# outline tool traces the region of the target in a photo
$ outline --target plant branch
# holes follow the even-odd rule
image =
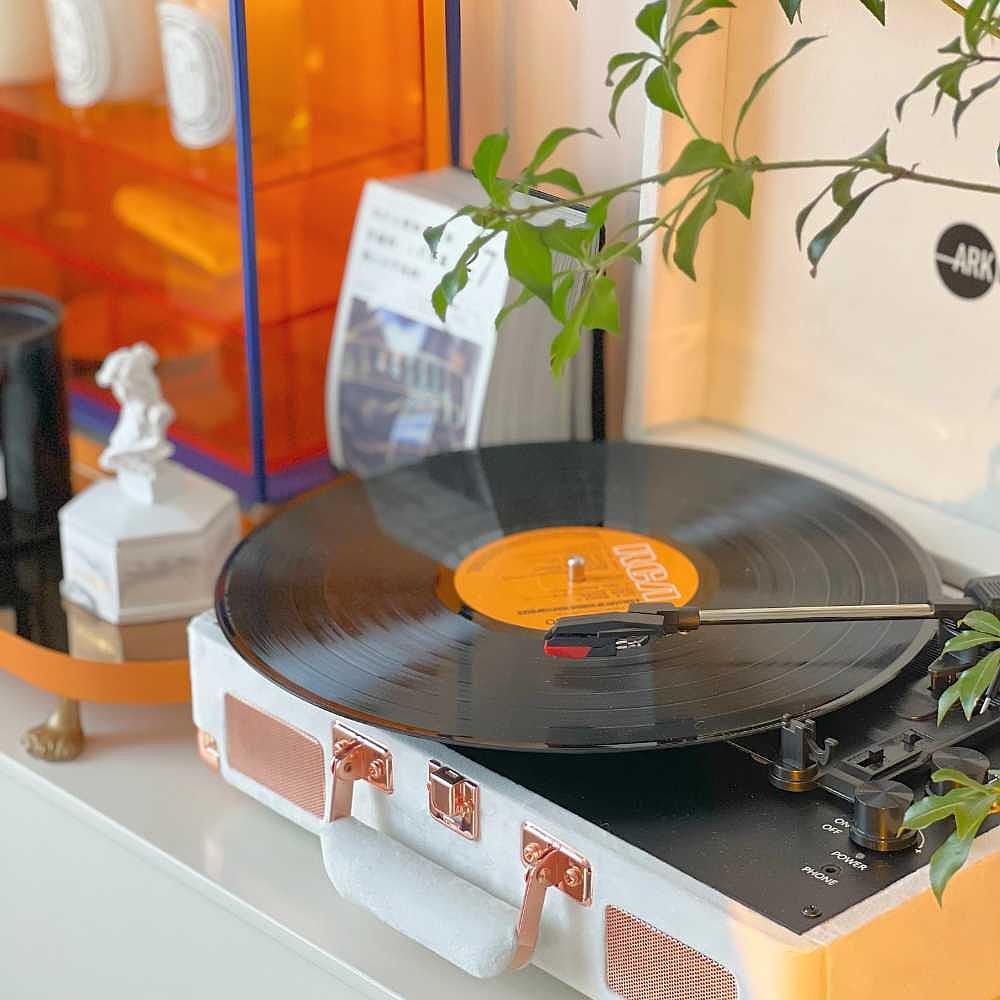
[[[758,172],[818,168],[842,168],[847,169],[859,167],[902,179],[921,183],[989,194],[1000,195],[1000,186],[920,173],[911,169],[878,161],[870,161],[855,159],[818,159],[812,160],[763,162],[754,168]]]
[[[670,54],[673,50],[676,31],[680,21],[687,15],[682,7],[680,16],[673,20],[668,32],[665,46],[661,46],[661,55],[667,83],[671,94],[684,120],[696,137],[703,138],[702,133],[694,122],[681,97],[676,82],[676,77],[671,71],[674,64],[674,59]]]
[[[748,160],[734,164],[756,173],[819,168],[845,169],[858,168],[867,169],[904,180],[988,194],[1000,195],[1000,186],[920,173],[909,168],[874,160],[866,160],[855,158],[821,158],[817,159],[763,162]],[[530,217],[549,210],[558,205],[568,206],[591,203],[604,198],[613,198],[653,183],[661,184],[669,179],[668,171],[645,176],[617,186],[519,209],[509,209],[504,214],[511,217]]]
[[[942,3],[951,10],[963,17],[967,14],[967,8],[962,5],[955,0],[941,0]],[[987,26],[987,30],[993,37],[1000,38],[1000,29],[991,25]]]

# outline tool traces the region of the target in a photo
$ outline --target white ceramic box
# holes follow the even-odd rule
[[[81,492],[59,512],[64,575],[63,596],[115,625],[169,620],[193,615],[212,604],[215,582],[224,560],[240,538],[238,502],[233,491],[174,463],[164,463],[155,504],[144,504],[128,497],[114,478],[102,481]]]

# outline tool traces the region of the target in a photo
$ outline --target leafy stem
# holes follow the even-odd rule
[[[824,168],[869,170],[896,178],[931,185],[995,195],[1000,195],[1000,185],[996,185],[920,173],[913,169],[872,160],[834,158],[809,160],[763,162],[755,167],[755,172],[762,173],[773,171]]]
[[[580,331],[599,314],[614,324],[618,318],[617,290],[608,268],[625,257],[640,261],[640,246],[662,231],[662,258],[693,279],[702,233],[723,202],[750,219],[756,177],[765,174],[796,170],[830,169],[835,175],[797,216],[795,232],[815,276],[822,257],[867,201],[889,183],[899,181],[999,196],[1000,185],[924,173],[889,160],[887,129],[871,147],[854,156],[782,160],[741,153],[741,131],[761,93],[784,66],[822,38],[808,35],[795,41],[784,56],[761,72],[741,104],[731,136],[720,141],[705,136],[692,117],[682,95],[680,57],[695,40],[722,30],[710,13],[735,7],[735,0],[653,0],[642,7],[634,22],[645,47],[611,56],[605,81],[611,92],[609,120],[617,131],[619,105],[629,90],[641,84],[648,102],[682,122],[692,137],[669,169],[589,192],[571,170],[548,165],[565,141],[593,129],[555,128],[542,140],[529,163],[515,176],[500,176],[509,141],[506,132],[485,137],[473,157],[473,169],[488,200],[485,205],[464,207],[449,221],[426,231],[427,242],[434,253],[446,227],[458,217],[469,217],[481,230],[434,291],[434,306],[443,320],[454,298],[466,287],[480,251],[489,241],[503,237],[508,271],[522,285],[520,295],[497,316],[498,326],[515,309],[536,298],[543,302],[559,327],[549,354],[554,371],[560,371],[580,343]],[[897,116],[915,95],[932,86],[936,91],[935,108],[946,98],[954,102],[953,120],[955,129],[969,106],[1000,82],[1000,73],[963,92],[962,81],[970,71],[1000,59],[981,48],[1000,26],[1000,0],[972,0],[962,11],[964,33],[941,49],[949,60],[931,71],[897,102]],[[631,239],[620,238],[598,250],[598,239],[612,203],[649,185],[669,186],[680,179],[686,185],[669,207],[637,228]],[[832,203],[832,216],[804,243],[804,229],[821,203]],[[541,217],[560,207],[579,206],[581,223],[570,226],[564,219],[543,224]],[[526,202],[519,197],[542,185],[562,191],[562,196],[547,202]],[[777,0],[790,20],[801,15],[803,0]],[[886,0],[859,0],[884,24]],[[599,292],[591,295],[589,284],[600,281]]]
[[[975,836],[988,817],[1000,812],[1000,783],[982,784],[957,771],[945,769],[933,773],[932,781],[954,785],[945,795],[928,795],[910,807],[904,818],[904,829],[918,830],[943,822],[954,821],[955,829],[932,856],[930,864],[930,881],[939,904],[949,881],[965,862]],[[1000,618],[986,611],[973,611],[960,622],[964,629],[946,643],[942,656],[985,647],[989,650],[972,666],[962,672],[957,681],[942,693],[938,703],[938,725],[942,723],[955,706],[960,704],[967,719],[971,719],[981,700],[992,692],[1000,674]]]
[[[669,93],[681,116],[697,138],[703,138],[702,133],[694,122],[680,94],[677,82],[679,71],[674,57],[677,51],[677,30],[681,22],[689,17],[694,16],[690,13],[692,5],[690,2],[682,3],[677,17],[670,21],[665,43],[659,47]],[[713,24],[716,22],[706,22],[706,24]]]

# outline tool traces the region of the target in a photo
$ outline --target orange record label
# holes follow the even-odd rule
[[[662,541],[639,534],[602,527],[568,526],[537,529],[506,536],[482,547],[464,559],[455,572],[453,585],[464,605],[490,618],[519,626],[545,630],[563,616],[623,610],[632,602],[668,602],[680,605],[688,603],[700,586],[697,568],[683,552]]]

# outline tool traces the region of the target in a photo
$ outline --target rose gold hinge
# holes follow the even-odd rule
[[[517,926],[517,947],[512,965],[513,970],[521,968],[530,962],[538,937],[543,907],[547,890],[551,887],[557,888],[579,904],[586,906],[591,904],[592,869],[590,863],[580,854],[531,824],[526,823],[522,826],[521,849],[522,860],[527,866],[525,891]]]
[[[341,725],[335,725],[332,732],[333,738],[333,790],[331,799],[330,822],[351,816],[354,784],[362,779],[387,794],[391,794],[393,790],[392,759],[391,752]]]
[[[220,769],[220,756],[217,742],[213,736],[202,730],[197,730],[197,747],[200,759],[211,769],[217,771]]]
[[[476,840],[479,836],[479,786],[437,760],[430,760],[428,770],[428,806],[431,817],[449,829],[470,840]]]

